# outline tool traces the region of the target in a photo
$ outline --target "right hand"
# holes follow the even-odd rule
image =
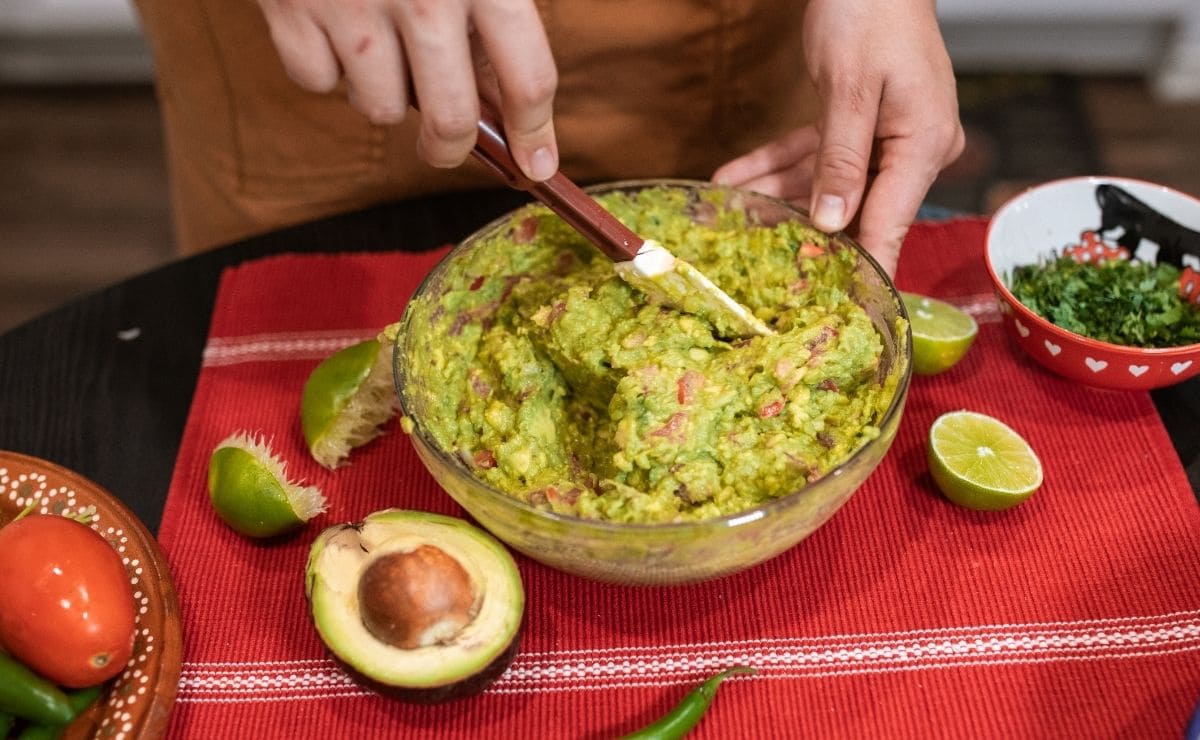
[[[903,240],[925,196],[940,171],[961,154],[965,140],[959,117],[953,69],[941,35],[934,0],[810,0],[806,11],[804,32],[807,73],[812,77],[823,112],[814,125],[798,128],[719,168],[712,179],[784,198],[810,209],[815,227],[831,233],[848,227],[856,213],[860,216],[853,236],[893,275]]]
[[[526,175],[536,181],[546,180],[558,169],[558,156],[551,109],[558,75],[545,32],[533,0],[258,0],[287,73],[302,87],[313,92],[332,92],[344,76],[349,103],[376,124],[396,124],[407,115],[412,90],[420,101],[421,125],[417,147],[419,156],[433,167],[452,168],[462,164],[474,146],[479,116],[479,95],[488,96],[501,111],[511,152]]]

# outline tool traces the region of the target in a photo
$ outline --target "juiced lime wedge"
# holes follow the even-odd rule
[[[272,537],[296,529],[325,509],[325,500],[318,488],[299,485],[288,481],[284,464],[262,439],[243,432],[238,432],[219,443],[211,456],[208,477],[208,485],[212,504],[220,518],[237,532],[252,537]]]
[[[1042,485],[1043,473],[1041,462],[1032,448],[1018,433],[1002,422],[984,414],[963,410],[942,414],[930,428],[927,452],[929,468],[935,483],[947,498],[962,506],[979,510],[1002,510],[1018,505],[1030,497]]]
[[[978,331],[977,324],[970,315],[950,304],[934,298],[906,292],[900,292],[909,316],[913,339],[913,372],[926,375],[940,373],[955,365],[966,353],[974,341]]]
[[[303,388],[300,409],[303,434],[313,457],[322,465],[331,469],[344,462],[352,450],[380,435],[382,426],[395,415],[397,409],[391,366],[394,336],[393,327],[389,327],[378,338],[353,344],[327,357],[312,371]]]

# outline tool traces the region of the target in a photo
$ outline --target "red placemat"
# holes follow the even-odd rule
[[[696,735],[739,737],[1134,737],[1179,736],[1200,693],[1200,511],[1148,394],[1090,390],[1052,376],[1019,353],[1000,328],[982,264],[983,220],[914,225],[896,278],[900,287],[945,298],[973,310],[982,325],[976,345],[961,363],[940,377],[915,377],[900,432],[883,464],[840,512],[805,542],[766,564],[716,582],[672,588],[631,588],[588,582],[518,556],[529,599],[522,650],[508,671],[483,695],[434,707],[401,704],[359,689],[329,660],[307,616],[302,577],[309,544],[321,529],[392,505],[462,515],[420,464],[409,441],[398,429],[355,453],[351,466],[329,473],[308,459],[296,410],[302,383],[319,359],[399,318],[410,292],[442,253],[281,256],[244,264],[223,275],[202,369],[159,534],[174,570],[184,621],[184,666],[171,726],[173,737],[307,737],[378,736],[609,737],[632,730],[664,713],[698,679],[734,662],[756,665],[758,676],[728,681]],[[960,407],[1000,416],[1025,436],[1044,458],[1046,484],[1028,503],[1008,512],[984,514],[958,509],[937,495],[923,462],[925,434],[936,415]],[[323,488],[331,508],[291,541],[269,544],[247,541],[220,524],[207,502],[206,473],[210,452],[221,439],[239,428],[265,433],[294,476]]]

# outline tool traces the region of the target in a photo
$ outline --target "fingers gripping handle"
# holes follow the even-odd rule
[[[487,101],[481,100],[481,112],[474,155],[503,179],[511,187],[529,192],[596,245],[602,252],[615,261],[632,260],[644,241],[602,207],[596,200],[583,191],[560,172],[543,182],[535,182],[524,175],[512,156],[497,115]]]

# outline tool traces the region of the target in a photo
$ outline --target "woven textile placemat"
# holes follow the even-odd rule
[[[184,620],[183,672],[171,725],[171,737],[611,737],[637,728],[665,712],[699,679],[733,662],[755,665],[758,675],[728,681],[696,737],[1178,737],[1200,692],[1200,511],[1148,394],[1090,390],[1051,375],[1023,356],[1002,331],[982,263],[983,219],[915,224],[908,237],[896,281],[901,288],[940,297],[970,310],[980,323],[979,339],[963,361],[942,376],[914,377],[901,428],[886,459],[843,509],[806,541],[766,564],[714,582],[670,588],[622,587],[575,578],[517,556],[529,600],[522,649],[508,671],[482,695],[436,706],[406,705],[359,688],[329,659],[309,619],[303,588],[307,549],[321,528],[393,506],[464,515],[422,467],[408,439],[398,428],[356,452],[349,466],[330,473],[309,459],[299,428],[298,401],[305,378],[320,359],[400,318],[407,298],[445,250],[420,254],[286,255],[245,263],[223,274],[201,372],[158,538],[172,565]],[[1007,513],[975,513],[955,507],[938,494],[925,468],[925,438],[934,418],[960,407],[1000,417],[1026,437],[1043,458],[1046,481],[1034,498]],[[224,527],[209,506],[205,479],[210,452],[225,436],[242,429],[263,433],[296,477],[323,489],[331,507],[299,534],[281,542],[250,542]]]

